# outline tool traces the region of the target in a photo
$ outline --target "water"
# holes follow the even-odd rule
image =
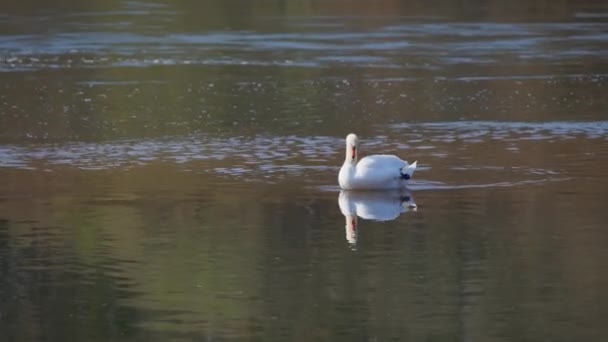
[[[539,2],[401,3],[388,1],[371,5],[332,1],[320,3],[211,1],[206,3],[157,1],[55,2],[27,1],[0,5],[0,330],[7,341],[109,340],[113,341],[268,340],[438,340],[539,341],[606,340],[608,307],[603,294],[608,284],[606,205],[608,145],[608,7],[603,3],[569,4]],[[407,191],[363,194],[339,191],[336,175],[343,160],[344,138],[350,131],[360,134],[362,155],[392,152],[420,165]]]

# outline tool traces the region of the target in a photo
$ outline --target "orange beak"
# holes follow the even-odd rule
[[[356,147],[353,146],[352,149],[352,157],[351,157],[353,161],[356,157]]]

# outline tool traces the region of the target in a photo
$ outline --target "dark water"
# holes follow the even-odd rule
[[[482,1],[449,2],[245,1],[25,1],[0,4],[0,333],[6,341],[173,341],[210,340],[383,341],[387,340],[472,341],[598,341],[607,340],[608,222],[608,6],[602,2]],[[392,152],[420,165],[408,190],[401,193],[340,193],[336,175],[343,160],[344,138],[350,131],[360,134],[362,154]]]

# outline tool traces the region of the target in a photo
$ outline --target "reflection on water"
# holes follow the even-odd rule
[[[368,220],[381,221],[388,221],[393,220],[409,210],[416,210],[417,206],[413,200],[411,192],[406,189],[391,191],[341,191],[339,197],[338,201],[341,213],[345,218],[346,239],[352,245],[356,245],[357,241],[359,228],[358,217]]]
[[[31,334],[33,340],[41,340],[45,331],[55,331],[57,341],[69,336],[138,340],[153,333],[153,340],[210,338],[269,339],[300,334],[313,340],[321,333],[310,327],[322,327],[329,340],[354,339],[362,335],[395,340],[407,335],[422,339],[439,334],[450,339],[465,333],[480,339],[510,340],[511,336],[534,339],[545,336],[605,337],[601,296],[605,287],[606,231],[605,193],[599,178],[589,177],[571,181],[479,188],[427,189],[415,190],[415,202],[422,209],[404,214],[408,193],[342,193],[318,190],[318,186],[336,183],[333,172],[315,181],[313,188],[297,175],[277,185],[182,171],[179,165],[156,163],[129,170],[55,170],[51,172],[5,169],[0,205],[1,301],[7,313],[0,318],[0,326],[12,336]],[[344,246],[345,213],[360,215],[356,254]],[[427,178],[433,169],[420,173]],[[347,239],[357,237],[347,230]],[[446,179],[449,173],[434,175]],[[576,328],[585,323],[588,329]]]
[[[607,236],[606,181],[608,82],[608,8],[601,2],[500,1],[428,2],[378,0],[373,2],[222,1],[0,1],[0,332],[8,341],[152,341],[233,340],[357,341],[361,340],[606,341]],[[343,137],[356,131],[369,155],[388,151],[423,162],[409,186],[422,210],[411,212],[412,193],[339,193],[337,174],[343,159]],[[344,248],[344,223],[347,239],[358,252]]]

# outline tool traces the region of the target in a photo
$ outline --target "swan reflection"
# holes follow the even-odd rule
[[[338,203],[341,211],[345,217],[346,225],[346,239],[352,245],[356,245],[357,241],[358,227],[358,217],[366,220],[385,221],[395,220],[399,215],[410,210],[416,210],[417,207],[410,191],[406,189],[401,190],[381,191],[352,191],[344,190],[340,192]]]

